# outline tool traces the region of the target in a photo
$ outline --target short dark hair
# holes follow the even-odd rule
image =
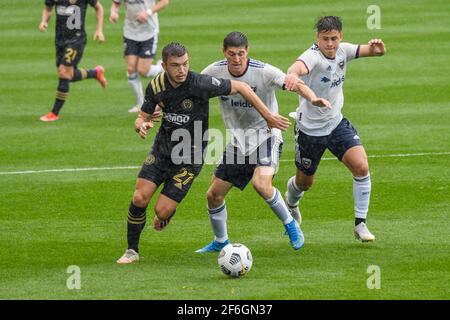
[[[229,47],[243,47],[247,48],[248,46],[248,40],[245,34],[242,33],[237,31],[233,31],[226,36],[223,41],[223,48],[226,49]]]
[[[181,44],[177,42],[171,42],[163,48],[162,52],[162,56],[163,62],[167,62],[169,56],[180,57],[181,57],[187,53],[188,53],[188,50]]]
[[[319,19],[316,24],[317,32],[328,32],[332,30],[336,30],[340,32],[342,31],[342,21],[339,17],[335,16],[324,16]]]

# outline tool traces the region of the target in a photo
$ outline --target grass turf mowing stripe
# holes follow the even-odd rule
[[[39,170],[14,171],[10,172],[0,172],[0,175],[18,175],[23,174],[46,173],[73,172],[88,171],[114,170],[118,170],[137,169],[141,166],[118,166],[116,167],[97,167],[75,168],[49,169]],[[371,155],[367,158],[384,158],[407,157],[434,156],[435,155],[450,155],[450,152],[444,152],[418,153],[395,154],[379,155]],[[324,161],[331,160],[336,160],[336,158],[330,157],[330,158],[326,157],[321,159]],[[281,162],[287,162],[292,161],[291,159],[282,159]]]

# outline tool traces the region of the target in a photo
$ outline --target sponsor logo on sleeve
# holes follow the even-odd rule
[[[221,81],[218,79],[214,77],[212,77],[212,84],[216,86],[220,86],[221,85]]]

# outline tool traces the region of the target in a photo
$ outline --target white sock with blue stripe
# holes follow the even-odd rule
[[[285,225],[291,222],[293,219],[279,191],[279,190],[274,187],[274,191],[273,195],[270,199],[266,200],[266,202],[270,207],[272,210],[283,223]]]
[[[138,73],[136,71],[135,73],[129,74],[127,73],[128,78],[128,82],[132,90],[136,97],[136,102],[139,107],[143,104],[144,98],[142,83]]]
[[[228,240],[227,227],[227,215],[226,204],[225,201],[222,205],[217,208],[211,209],[208,208],[208,214],[215,237],[215,241],[222,243]]]
[[[287,201],[289,206],[294,207],[298,206],[300,201],[304,194],[304,191],[299,188],[296,184],[295,181],[296,177],[292,176],[288,181],[287,186]]]
[[[370,201],[371,185],[370,173],[366,177],[353,177],[353,186],[354,204],[355,218],[362,219],[366,220]]]

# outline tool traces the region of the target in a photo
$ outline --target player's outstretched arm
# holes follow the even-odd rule
[[[48,22],[50,19],[52,12],[52,7],[48,6],[44,6],[44,8],[42,12],[42,17],[41,22],[39,26],[39,31],[42,32],[46,31],[46,30],[48,27]]]
[[[109,18],[110,22],[115,23],[118,21],[119,17],[119,13],[120,3],[115,3],[117,2],[113,1],[112,2],[110,10],[110,14]]]
[[[314,106],[332,108],[331,103],[327,100],[322,98],[318,98],[313,91],[307,85],[296,76],[293,74],[288,74],[285,79],[285,82],[295,83],[296,81],[297,83],[294,87],[293,91],[312,103]]]
[[[152,115],[145,113],[142,110],[135,121],[135,130],[139,135],[142,139],[146,139],[148,129],[153,128],[154,124],[152,120]]]
[[[369,41],[367,45],[360,45],[359,53],[359,57],[364,57],[381,56],[385,54],[387,50],[382,40],[380,39],[373,39]]]
[[[169,0],[160,0],[151,8],[147,9],[149,10],[144,10],[139,13],[136,18],[138,22],[143,23],[147,21],[150,16],[160,11],[166,7],[169,3]]]
[[[230,94],[235,95],[233,94],[239,93],[257,110],[266,121],[270,129],[271,128],[276,128],[280,129],[284,131],[288,129],[290,125],[290,120],[278,114],[272,113],[256,94],[250,87],[249,85],[243,82],[231,80],[231,84],[232,86]]]
[[[97,23],[96,30],[94,34],[94,41],[97,40],[101,43],[102,43],[106,40],[105,39],[103,32],[103,17],[104,11],[103,7],[100,2],[97,2],[96,6],[95,7],[96,15],[96,19]]]
[[[285,86],[286,90],[291,91],[295,91],[298,85],[299,77],[304,75],[308,75],[309,71],[305,64],[301,61],[297,60],[290,66],[287,72],[288,77],[287,75],[285,82]]]

